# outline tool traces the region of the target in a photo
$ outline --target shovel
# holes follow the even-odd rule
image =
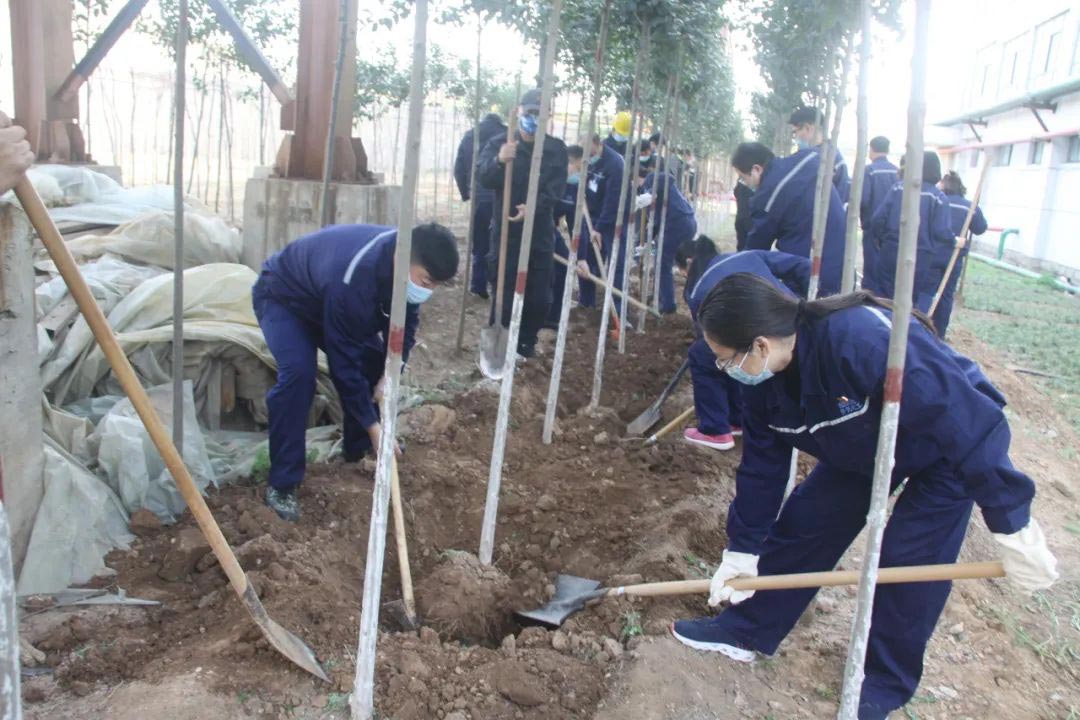
[[[694,414],[695,410],[694,406],[690,406],[674,419],[666,425],[646,439],[645,445],[650,446],[656,444],[661,438],[680,426]]]
[[[383,607],[396,621],[403,628],[410,631],[418,629],[418,625],[405,525],[397,460],[394,456],[391,463],[391,496],[395,541],[398,554],[402,599],[385,603]]]
[[[480,353],[479,365],[482,373],[488,378],[497,380],[501,379],[505,371],[507,343],[509,331],[502,325],[503,305],[506,281],[505,275],[509,230],[513,173],[513,159],[505,163],[503,193],[503,200],[495,306],[495,323],[481,330]],[[516,133],[517,119],[516,108],[512,113],[508,126],[506,143],[512,142]]]
[[[192,514],[240,600],[272,647],[298,666],[326,682],[330,682],[312,651],[303,641],[270,618],[194,482],[182,458],[118,342],[113,332],[36,190],[29,180],[24,179],[15,188],[15,193],[77,304],[116,377],[139,416]]]
[[[666,400],[677,385],[688,368],[689,361],[685,360],[681,365],[655,402],[626,427],[626,433],[630,436],[642,436],[661,419],[661,409]]]
[[[515,613],[520,618],[551,627],[558,627],[572,614],[584,608],[588,601],[619,596],[642,597],[705,594],[709,592],[711,579],[649,583],[607,588],[600,587],[599,581],[568,575],[558,575],[556,582],[556,591],[552,600],[536,610]],[[883,568],[879,570],[877,584],[887,584],[993,578],[1005,577],[1005,571],[1000,561],[961,563]],[[737,590],[783,590],[848,585],[858,585],[860,578],[859,570],[845,570],[738,578],[728,581],[727,586]]]

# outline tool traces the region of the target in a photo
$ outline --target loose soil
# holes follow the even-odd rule
[[[682,360],[693,334],[687,317],[650,320],[647,334],[631,333],[623,356],[609,342],[600,407],[588,411],[598,315],[574,309],[554,443],[539,441],[551,363],[550,342],[516,374],[493,568],[481,569],[473,556],[479,541],[499,387],[473,371],[474,342],[460,354],[452,347],[458,297],[445,293],[425,316],[425,341],[410,364],[416,405],[402,416],[407,449],[400,465],[412,566],[425,627],[418,633],[400,632],[388,611],[381,617],[376,684],[379,718],[458,720],[610,718],[816,718],[834,715],[853,601],[846,588],[825,590],[775,658],[744,667],[684,649],[665,636],[672,619],[707,613],[704,597],[605,600],[573,616],[557,631],[518,625],[511,610],[538,606],[551,596],[558,572],[615,584],[708,577],[725,544],[724,520],[740,450],[722,453],[689,446],[675,433],[651,448],[623,439],[626,424],[654,399]],[[28,718],[319,718],[347,717],[346,694],[352,687],[372,483],[372,464],[311,466],[301,490],[302,521],[294,525],[280,520],[261,503],[262,487],[240,485],[212,491],[207,500],[272,617],[311,645],[331,677],[329,687],[306,675],[266,646],[185,516],[172,528],[142,528],[131,549],[108,556],[114,574],[95,583],[161,602],[156,608],[108,607],[39,613],[22,621],[22,636],[46,655],[24,687]],[[1061,718],[1080,707],[1074,661],[1067,652],[1056,661],[1014,641],[1018,626],[1037,640],[1053,630],[1049,613],[1016,596],[1003,582],[958,585],[930,650],[919,702],[895,717]],[[1013,423],[1026,428],[1057,428],[1055,437],[1018,431],[1013,459],[1040,479],[1039,512],[1067,579],[1048,600],[1056,610],[1076,601],[1076,554],[1063,527],[1075,503],[1076,462],[1049,448],[1077,446],[1075,436],[1020,377],[990,363],[989,372],[1013,402]],[[389,534],[382,600],[400,599],[396,551]],[[994,557],[979,519],[965,548],[967,559]],[[668,419],[691,404],[686,381],[664,408]],[[994,355],[968,335],[956,338],[961,350],[982,358]],[[467,337],[474,338],[485,307],[470,302]],[[1065,614],[1058,645],[1076,642]],[[861,545],[857,542],[843,564],[857,567]]]

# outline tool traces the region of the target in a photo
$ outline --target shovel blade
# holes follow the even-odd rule
[[[642,436],[661,420],[661,403],[655,402],[633,421],[627,425],[626,434],[632,437]]]
[[[560,574],[556,580],[556,591],[554,597],[547,603],[539,608],[528,611],[519,611],[515,613],[520,619],[550,627],[559,627],[569,616],[583,608],[588,600],[597,597],[596,591],[600,588],[600,582],[586,578]]]
[[[498,380],[502,378],[505,371],[506,359],[506,351],[508,339],[508,330],[499,325],[495,325],[481,329],[481,336],[479,366],[482,373],[490,379]]]
[[[325,682],[331,681],[317,660],[312,650],[299,638],[270,618],[250,583],[241,596],[241,600],[269,643],[282,655],[301,668]]]

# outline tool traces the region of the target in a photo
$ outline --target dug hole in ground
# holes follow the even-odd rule
[[[440,292],[424,309],[420,341],[410,363],[410,382],[426,401],[401,417],[407,441],[401,476],[413,572],[424,629],[418,634],[397,632],[389,612],[382,619],[375,694],[380,717],[407,720],[569,719],[823,718],[835,716],[854,603],[854,588],[824,589],[776,655],[747,666],[683,648],[666,634],[671,620],[708,613],[704,597],[608,600],[579,612],[556,631],[517,625],[511,611],[539,606],[552,595],[556,573],[570,573],[614,584],[708,577],[725,544],[724,522],[740,450],[723,453],[690,446],[676,432],[652,448],[621,440],[626,425],[654,399],[683,359],[693,333],[689,319],[681,315],[650,323],[646,335],[629,334],[625,356],[608,347],[600,411],[588,413],[598,314],[572,311],[556,439],[549,447],[539,442],[553,345],[519,371],[515,384],[493,568],[481,568],[473,555],[479,541],[499,387],[475,372],[475,343],[459,354],[453,346],[460,289]],[[24,618],[20,633],[33,648],[22,686],[28,719],[116,719],[346,718],[354,665],[374,465],[311,464],[301,492],[302,520],[294,525],[281,521],[261,503],[262,486],[252,482],[209,491],[208,502],[272,616],[314,648],[333,682],[326,686],[286,662],[265,643],[226,583],[188,513],[173,527],[133,520],[138,537],[130,551],[111,553],[106,562],[117,573],[92,583],[162,603],[152,608],[113,606],[44,612]],[[971,336],[960,332],[952,342],[980,363],[1009,399],[1015,464],[1035,477],[1040,492],[1034,508],[1060,561],[1063,581],[1037,599],[1021,596],[1003,581],[957,582],[930,648],[917,698],[896,718],[1080,718],[1080,607],[1075,520],[1078,438],[1039,391]],[[997,555],[977,512],[960,560],[995,559]],[[382,600],[400,599],[396,551],[389,537]],[[665,421],[692,403],[686,381],[664,407]],[[470,302],[467,337],[475,339],[487,313],[486,303]],[[840,566],[860,566],[861,537]]]

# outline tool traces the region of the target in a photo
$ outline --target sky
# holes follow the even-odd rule
[[[1021,5],[1007,0],[937,0],[933,3],[927,85],[928,107],[927,142],[947,140],[948,133],[929,124],[959,112],[961,99],[977,47],[986,36],[1002,32],[1022,14],[1041,13],[1048,6],[1068,5],[1067,0],[1029,0]],[[870,72],[870,135],[884,134],[894,140],[894,148],[902,148],[906,127],[907,102],[910,85],[914,1],[906,0],[902,7],[902,29],[899,33],[876,26],[874,51]],[[510,30],[492,23],[484,31],[484,63],[513,76],[521,62],[536,63],[535,51]],[[736,104],[746,121],[745,133],[750,137],[750,98],[754,90],[763,89],[764,83],[754,63],[750,39],[745,31],[735,30],[731,49],[737,89]],[[144,37],[130,30],[107,60],[114,67],[127,63],[138,72],[169,72],[169,60]],[[387,31],[359,31],[358,47],[393,46],[404,68],[408,65],[412,35],[412,18]],[[440,26],[430,22],[427,38],[450,52],[472,59],[476,50],[474,29]],[[0,78],[0,107],[11,108],[9,0],[0,0]],[[852,151],[855,141],[854,103],[855,88],[853,77],[839,147]],[[737,12],[739,0],[727,0],[731,12]],[[146,10],[154,12],[153,3]]]

